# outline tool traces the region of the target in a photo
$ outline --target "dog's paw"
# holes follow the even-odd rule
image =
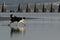
[[[7,25],[10,26],[10,24]]]

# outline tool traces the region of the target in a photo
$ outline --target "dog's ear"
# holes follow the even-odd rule
[[[24,16],[23,19],[26,19]]]

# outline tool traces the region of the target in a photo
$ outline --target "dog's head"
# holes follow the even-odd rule
[[[24,16],[23,19],[26,19]]]

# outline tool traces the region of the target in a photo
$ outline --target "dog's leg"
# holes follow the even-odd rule
[[[9,27],[11,23],[12,23],[11,21],[10,24],[8,24]]]
[[[25,27],[26,25],[26,24],[21,22]]]

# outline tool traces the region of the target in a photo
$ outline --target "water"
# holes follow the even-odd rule
[[[23,33],[14,33],[11,35],[9,26],[8,25],[10,21],[0,21],[0,39],[3,40],[56,40],[60,39],[60,20],[59,16],[51,16],[53,17],[49,16],[48,17],[44,17],[40,19],[26,19],[25,22],[26,26],[23,26],[23,24],[21,25],[25,28],[25,32]],[[17,22],[11,24],[12,27],[16,27],[17,23]]]

